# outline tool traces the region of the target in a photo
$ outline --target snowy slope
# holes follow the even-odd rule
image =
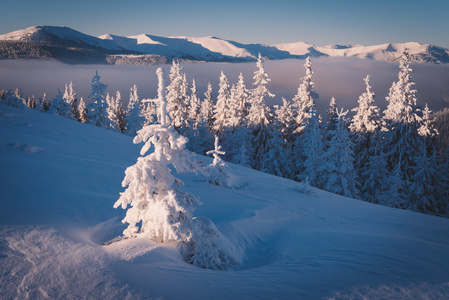
[[[80,32],[67,27],[59,26],[34,26],[26,29],[16,31],[2,35],[0,35],[0,40],[11,41],[31,42],[40,43],[44,42],[67,41],[90,45],[91,46],[103,48],[111,50],[123,50],[119,47],[107,40],[100,39]]]
[[[99,244],[118,235],[124,227],[120,222],[125,212],[111,207],[118,198],[125,169],[137,160],[141,145],[133,145],[130,137],[32,110],[21,110],[0,104],[0,294],[2,299],[284,299],[421,299],[444,299],[449,297],[449,220],[375,205],[315,190],[309,195],[300,192],[298,183],[237,166],[231,166],[239,187],[232,189],[211,185],[195,174],[176,175],[186,183],[184,189],[200,197],[203,204],[195,211],[195,215],[209,217],[219,229],[240,251],[242,262],[235,271],[216,271],[200,269],[183,262],[174,244],[161,245],[145,239],[123,240],[105,247]],[[198,156],[207,163],[212,159]]]
[[[106,58],[115,55],[127,56],[131,58],[137,55],[150,55],[163,57],[167,60],[180,59],[195,61],[220,62],[235,62],[254,61],[259,53],[270,59],[304,58],[308,56],[352,57],[373,59],[387,61],[396,61],[406,46],[409,50],[413,61],[424,63],[449,63],[449,50],[441,47],[413,42],[409,43],[387,44],[369,46],[357,45],[342,45],[315,46],[304,42],[286,43],[273,45],[253,44],[244,44],[211,36],[207,37],[163,37],[145,34],[124,37],[111,34],[107,34],[97,37],[87,35],[67,27],[49,26],[36,26],[2,35],[0,35],[0,59],[33,58],[56,59],[66,62],[66,56],[82,56],[74,60],[86,63],[86,59],[81,59],[96,54],[89,62],[106,63],[114,63]],[[128,63],[137,63],[140,61],[131,59]],[[41,49],[41,45],[53,47]],[[63,52],[68,50],[73,51],[69,54]],[[28,41],[34,43],[27,46]]]

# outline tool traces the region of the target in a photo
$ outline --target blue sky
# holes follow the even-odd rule
[[[422,43],[429,43],[449,48],[449,0],[429,0],[425,1],[407,0],[380,0],[372,1],[338,0],[307,1],[297,0],[278,0],[274,1],[240,0],[217,1],[195,0],[153,0],[107,1],[82,0],[76,1],[54,0],[1,0],[0,34],[37,25],[50,25],[67,26],[87,34],[96,36],[107,33],[119,35],[133,35],[145,33],[163,36],[207,36],[212,35],[244,43],[258,43],[271,44],[287,42],[303,41],[320,46],[331,44],[361,44],[368,45],[414,41]]]

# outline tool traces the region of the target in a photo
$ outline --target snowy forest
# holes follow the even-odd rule
[[[98,72],[93,76],[89,102],[77,97],[73,82],[67,83],[64,92],[59,90],[55,98],[49,100],[45,94],[40,98],[23,96],[20,91],[0,90],[0,98],[2,102],[15,107],[28,107],[46,113],[52,113],[81,122],[116,131],[130,136],[143,135],[152,124],[166,124],[188,139],[182,140],[188,149],[202,155],[214,154],[214,165],[223,165],[219,153],[224,161],[248,167],[278,176],[290,179],[337,194],[377,204],[448,217],[449,178],[449,109],[433,113],[428,106],[419,102],[416,96],[408,52],[404,51],[400,61],[397,81],[393,82],[386,100],[389,106],[382,112],[375,104],[375,93],[371,88],[369,74],[363,80],[367,90],[358,98],[358,106],[350,110],[339,107],[333,97],[324,115],[320,115],[316,108],[317,101],[322,101],[314,87],[311,58],[305,60],[306,75],[300,79],[297,94],[290,99],[281,98],[283,104],[270,107],[266,104],[266,99],[275,97],[268,87],[271,80],[264,69],[264,58],[259,55],[251,86],[247,87],[241,73],[236,83],[230,83],[223,71],[220,76],[217,97],[213,98],[213,86],[209,83],[205,93],[198,92],[194,78],[190,83],[178,60],[172,61],[166,86],[159,93],[159,100],[163,96],[166,100],[166,116],[160,112],[157,99],[143,99],[139,97],[136,85],[131,86],[127,108],[123,105],[122,96],[118,91],[112,95],[107,92],[107,84],[102,83]],[[215,183],[222,184],[219,175]],[[195,200],[186,196],[186,202]]]

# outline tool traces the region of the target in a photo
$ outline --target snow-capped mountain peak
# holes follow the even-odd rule
[[[431,45],[414,42],[402,43],[387,43],[378,45],[366,46],[357,44],[317,46],[304,42],[283,43],[274,45],[252,44],[244,44],[212,36],[202,37],[193,37],[181,36],[163,37],[146,34],[142,34],[124,37],[111,34],[106,34],[96,37],[85,34],[67,27],[53,26],[36,26],[0,35],[0,58],[6,59],[21,58],[55,59],[67,62],[69,57],[71,63],[84,63],[88,60],[92,60],[98,63],[114,63],[109,58],[118,54],[122,57],[134,57],[138,56],[147,57],[158,57],[160,61],[168,61],[174,59],[214,62],[235,62],[254,61],[259,53],[269,59],[304,58],[308,56],[351,57],[364,58],[387,61],[397,61],[405,47],[409,49],[412,60],[422,63],[449,63],[449,49]],[[127,63],[136,63],[136,60],[128,59]],[[24,44],[33,43],[31,47]]]

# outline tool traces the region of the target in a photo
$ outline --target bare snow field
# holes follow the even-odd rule
[[[201,269],[184,262],[174,244],[159,244],[143,238],[127,239],[105,246],[100,244],[119,235],[126,226],[120,223],[126,211],[112,208],[118,198],[125,169],[136,162],[141,145],[134,145],[130,137],[96,127],[28,109],[18,109],[0,103],[0,299],[445,299],[449,298],[449,219],[389,208],[339,196],[315,189],[308,194],[303,193],[299,183],[230,164],[232,174],[238,179],[233,189],[208,184],[202,176],[191,173],[175,175],[185,182],[184,190],[200,197],[203,203],[193,215],[209,217],[237,250],[242,262],[233,270],[221,271]],[[208,164],[212,158],[197,157]]]

